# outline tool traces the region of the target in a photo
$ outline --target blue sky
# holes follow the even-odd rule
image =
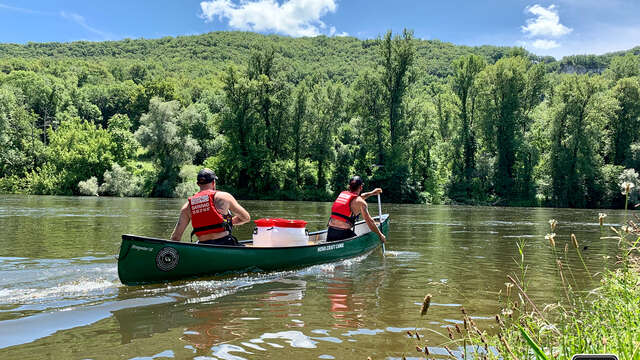
[[[427,39],[437,39],[463,45],[520,45],[537,54],[559,57],[572,54],[601,53],[627,49],[640,45],[640,0],[487,0],[483,1],[455,0],[432,1],[384,0],[172,0],[50,1],[0,0],[0,42],[14,43],[86,40],[96,41],[129,38],[156,38],[166,36],[189,35],[221,30],[248,30],[263,33],[275,33],[292,36],[313,36],[321,34],[332,36],[350,35],[360,38],[374,38],[390,29],[398,31],[405,27],[413,29],[416,37]]]

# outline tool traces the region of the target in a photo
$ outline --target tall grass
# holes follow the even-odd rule
[[[574,234],[569,235],[570,240],[561,246],[557,247],[555,230],[558,223],[554,220],[550,221],[551,232],[545,237],[556,265],[556,272],[563,286],[564,298],[556,303],[543,305],[535,303],[527,293],[527,273],[528,265],[523,242],[517,242],[519,273],[506,275],[507,280],[501,301],[502,312],[495,316],[496,326],[488,331],[479,329],[464,308],[461,310],[463,327],[447,328],[448,336],[437,346],[445,349],[449,358],[468,359],[571,359],[573,355],[583,353],[598,354],[609,353],[616,354],[621,359],[640,359],[640,262],[638,258],[638,245],[640,241],[640,219],[636,216],[634,220],[625,220],[626,224],[619,228],[611,228],[614,235],[602,239],[617,240],[620,250],[613,269],[600,271],[600,286],[587,293],[576,291],[577,285],[573,270],[568,261],[569,251],[576,251],[585,272],[592,278],[592,275],[583,259],[579,242]],[[427,358],[431,358],[427,345],[418,335],[409,333],[416,341],[415,347]],[[607,215],[599,214],[600,222]]]

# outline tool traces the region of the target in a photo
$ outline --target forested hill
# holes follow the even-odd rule
[[[271,45],[282,58],[283,65],[310,73],[320,70],[331,78],[353,79],[358,70],[369,66],[375,61],[375,40],[362,40],[352,37],[331,37],[321,36],[310,38],[296,38],[274,35],[265,35],[247,32],[214,32],[205,34],[190,36],[166,37],[158,39],[125,39],[120,41],[55,43],[0,44],[0,57],[21,58],[61,57],[66,58],[101,58],[157,60],[175,68],[175,61],[210,61],[214,68],[221,68],[228,61],[246,63],[253,48]],[[435,40],[424,40],[416,39],[415,44],[417,62],[421,70],[428,74],[440,77],[445,77],[452,74],[451,65],[456,58],[464,55],[475,54],[484,57],[488,62],[493,63],[510,52],[514,48],[485,45],[477,47],[464,46]],[[640,45],[631,50],[603,55],[580,55],[568,56],[558,62],[551,57],[539,57],[528,53],[532,60],[549,64],[549,70],[567,73],[601,73],[608,65],[612,57],[629,53],[640,54]]]
[[[376,40],[360,40],[353,37],[331,37],[321,36],[310,38],[296,38],[274,35],[264,35],[246,32],[213,32],[207,34],[191,36],[167,37],[159,39],[127,39],[119,41],[91,42],[83,41],[68,43],[29,43],[25,45],[9,44],[0,44],[0,57],[36,58],[45,57],[68,58],[100,58],[156,60],[173,69],[184,70],[194,63],[211,62],[206,68],[223,69],[225,62],[246,63],[253,49],[269,46],[273,47],[283,66],[293,72],[306,74],[320,72],[335,80],[352,80],[359,70],[371,66],[376,55]],[[435,76],[442,77],[451,75],[451,62],[462,55],[477,54],[493,63],[509,52],[511,48],[490,46],[475,47],[459,46],[435,40],[414,40],[418,64],[422,71]],[[178,64],[178,60],[187,64]]]
[[[352,37],[297,38],[241,32],[218,32],[205,35],[99,42],[0,44],[0,193],[120,195],[125,196],[185,196],[194,192],[194,171],[205,165],[216,170],[223,188],[245,198],[332,200],[352,174],[362,175],[368,187],[383,187],[387,202],[442,202],[583,207],[621,207],[626,203],[619,184],[636,184],[628,198],[635,202],[640,196],[640,47],[614,54],[570,56],[560,60],[536,56],[521,48],[486,46],[476,47],[460,46],[433,40],[419,40],[406,30],[399,34],[386,33],[381,39],[360,40]]]

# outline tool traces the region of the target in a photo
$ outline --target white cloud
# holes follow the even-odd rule
[[[534,15],[534,18],[527,19],[526,26],[521,27],[522,32],[526,34],[530,37],[543,36],[557,38],[570,33],[573,29],[570,28],[560,23],[560,18],[554,4],[546,8],[538,4],[526,7],[525,11]]]
[[[553,40],[538,39],[534,41],[531,44],[532,47],[538,49],[547,50],[560,47],[560,45],[557,41]]]
[[[100,36],[105,40],[112,38],[110,34],[97,29],[88,25],[84,17],[78,14],[70,12],[60,11],[59,14],[62,18],[72,21],[79,25],[86,30]]]
[[[227,18],[229,27],[236,29],[261,32],[271,31],[296,37],[303,36],[316,36],[321,34],[321,30],[326,28],[326,24],[320,20],[325,15],[336,11],[337,5],[335,0],[284,0],[281,4],[274,0],[262,0],[248,1],[242,0],[238,5],[230,0],[201,1],[202,17],[208,21],[213,21],[216,17],[221,21]],[[336,30],[332,26],[328,32],[333,35]]]
[[[15,7],[0,3],[0,9],[28,14],[37,15],[41,15],[51,17],[60,17],[64,19],[75,23],[79,25],[86,30],[90,32],[100,36],[104,40],[115,38],[112,34],[105,32],[88,25],[84,17],[76,13],[63,11],[55,12],[48,12],[36,10],[25,8]]]

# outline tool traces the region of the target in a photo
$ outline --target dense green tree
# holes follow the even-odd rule
[[[47,148],[47,159],[54,169],[63,173],[56,193],[67,194],[77,194],[79,190],[77,186],[79,182],[94,177],[101,179],[105,171],[110,168],[114,160],[113,151],[113,144],[109,132],[81,119],[76,116],[65,113],[59,127],[54,131],[49,129],[50,144]]]
[[[485,67],[485,60],[476,55],[469,55],[458,59],[453,64],[454,72],[451,85],[453,92],[456,97],[456,105],[458,109],[460,123],[455,142],[462,154],[457,154],[457,158],[462,158],[462,161],[455,163],[451,189],[455,195],[461,190],[464,199],[471,199],[472,193],[472,179],[475,168],[476,138],[475,121],[477,113],[476,107],[477,91],[474,85],[476,79],[478,75]]]
[[[360,74],[354,83],[354,87],[352,102],[353,113],[360,117],[362,126],[363,144],[372,144],[372,150],[375,155],[375,164],[385,164],[385,155],[389,146],[389,124],[386,120],[386,115],[384,97],[385,90],[382,83],[381,79],[372,72],[368,71]]]
[[[139,119],[146,105],[146,99],[143,87],[134,83],[133,81],[129,80],[123,82],[111,84],[107,86],[101,85],[89,85],[82,88],[83,93],[91,103],[97,106],[103,116],[100,125],[106,128],[108,120],[117,113],[125,114],[131,119]],[[140,106],[141,101],[144,105]]]
[[[290,88],[279,76],[275,61],[275,53],[273,48],[268,47],[260,51],[254,51],[249,59],[249,65],[247,71],[247,75],[250,80],[256,81],[256,89],[257,113],[264,124],[267,138],[266,145],[270,152],[271,158],[276,159],[281,158],[284,154],[284,148],[285,140],[288,134],[290,98],[291,93]]]
[[[509,201],[527,197],[532,193],[531,164],[531,157],[523,146],[524,137],[530,125],[528,114],[541,100],[544,78],[539,65],[532,66],[528,59],[519,56],[500,59],[495,65],[488,66],[478,77],[479,105],[483,120],[484,144],[489,151],[496,154],[495,189],[497,195],[502,199]]]
[[[141,124],[135,135],[140,144],[144,147],[159,171],[158,177],[153,190],[153,195],[170,197],[177,182],[180,168],[183,164],[191,162],[196,154],[200,149],[197,143],[191,136],[180,131],[179,119],[181,112],[181,106],[177,101],[163,102],[158,97],[150,100],[149,112],[143,115],[140,120]]]
[[[431,96],[431,100],[434,105],[437,124],[437,128],[440,138],[445,141],[451,141],[454,135],[454,126],[455,124],[454,119],[458,116],[455,104],[455,96],[449,87],[439,83],[433,83],[429,85],[429,92]]]
[[[113,146],[112,152],[115,162],[122,165],[129,160],[133,158],[139,146],[139,144],[131,130],[132,125],[128,115],[116,114],[107,121],[107,129],[110,135]]]
[[[37,114],[38,118],[37,126],[41,129],[42,139],[45,144],[48,144],[48,135],[47,128],[51,126],[55,129],[59,122],[56,116],[58,112],[70,103],[69,95],[64,82],[60,79],[47,74],[38,74],[32,71],[15,71],[3,79],[3,83],[7,84],[21,91],[21,95],[29,107],[33,111]]]
[[[635,169],[640,172],[640,142],[636,142],[630,145],[630,157],[628,158],[629,166],[630,167]]]
[[[218,131],[219,125],[217,122],[219,114],[212,114],[206,104],[198,102],[190,105],[181,113],[179,122],[184,134],[190,136],[197,141],[200,149],[195,155],[193,162],[198,165],[202,164],[206,158],[217,155],[221,150],[219,145],[220,143],[218,139],[219,135]]]
[[[352,169],[353,157],[349,145],[339,144],[336,151],[336,156],[335,165],[331,176],[330,185],[333,195],[336,196],[342,191],[346,189],[346,185],[352,175]]]
[[[7,176],[21,175],[33,169],[40,164],[40,160],[43,150],[43,145],[40,140],[40,129],[37,128],[35,116],[27,111],[24,105],[21,104],[14,94],[14,89],[4,86],[0,88],[0,178]]]
[[[412,81],[409,77],[414,63],[415,51],[413,44],[413,33],[406,28],[401,35],[393,36],[391,31],[387,32],[380,45],[382,67],[383,71],[382,76],[382,82],[385,90],[384,95],[390,139],[391,150],[394,156],[398,155],[402,152],[397,145],[402,144],[405,133],[402,113],[403,109],[402,106],[405,95]]]
[[[609,67],[605,72],[605,76],[612,80],[616,82],[621,79],[626,78],[640,76],[640,56],[635,55],[629,52],[627,55],[614,57],[611,61]]]
[[[295,179],[295,183],[296,187],[300,186],[301,177],[300,179],[301,170],[300,165],[301,159],[305,158],[307,153],[309,138],[309,122],[308,101],[308,87],[303,82],[294,92],[295,99],[293,105],[291,120],[291,148],[293,152]]]
[[[618,107],[617,100],[604,91],[605,85],[601,78],[593,77],[582,77],[574,75],[563,79],[555,91],[551,110],[552,126],[551,168],[554,205],[562,207],[574,207],[597,206],[604,190],[598,187],[599,170],[602,165],[599,151],[605,124],[614,116]]]
[[[149,82],[145,84],[146,92],[146,96],[150,98],[157,97],[165,101],[179,100],[177,85],[175,79],[169,78],[165,78],[163,79],[154,79]]]
[[[439,203],[442,193],[442,185],[436,169],[436,160],[432,155],[433,148],[437,146],[436,141],[437,132],[435,118],[435,110],[428,101],[426,107],[415,120],[415,125],[411,131],[408,138],[408,152],[409,168],[411,176],[411,184],[415,189],[423,194],[425,200],[430,203]]]
[[[393,36],[392,32],[388,31],[383,39],[379,41],[379,61],[381,68],[381,82],[383,86],[383,98],[385,109],[385,116],[389,132],[389,155],[382,167],[375,172],[373,179],[374,184],[388,189],[386,198],[392,201],[412,201],[416,194],[408,182],[410,176],[408,164],[403,159],[406,152],[407,138],[412,127],[407,120],[407,94],[415,80],[413,70],[415,59],[415,53],[413,33],[406,28],[401,35]]]
[[[128,68],[129,75],[132,81],[137,84],[142,84],[146,80],[148,79],[149,73],[148,69],[142,64],[138,63],[134,63]]]
[[[616,165],[630,165],[631,151],[631,144],[636,141],[640,140],[640,85],[639,78],[621,78],[612,89],[612,94],[617,100],[620,105],[615,116],[611,117],[608,126],[611,134],[610,155],[610,162]]]
[[[261,121],[257,112],[256,89],[257,85],[255,80],[250,80],[234,67],[229,67],[224,76],[225,105],[222,114],[221,131],[228,139],[228,147],[225,152],[226,164],[225,173],[235,182],[235,186],[241,191],[256,192],[260,191],[265,184],[264,173],[265,158],[268,159],[269,151],[265,142],[265,124]]]
[[[317,168],[317,187],[319,191],[326,191],[327,181],[327,172],[329,162],[335,159],[334,140],[334,135],[338,126],[345,120],[345,107],[342,92],[342,86],[329,83],[324,85],[316,85],[312,90],[309,109],[311,121],[311,130],[312,136],[310,137],[309,152],[310,159],[316,162]]]

